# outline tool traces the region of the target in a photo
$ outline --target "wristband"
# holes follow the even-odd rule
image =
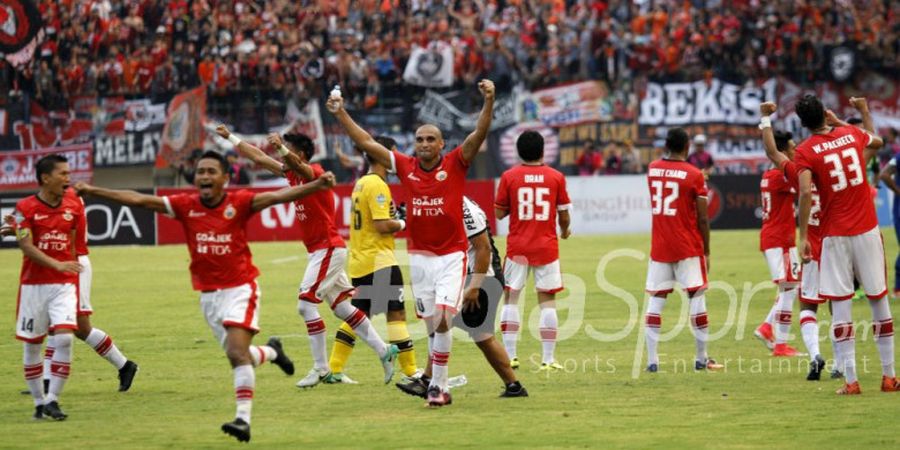
[[[283,157],[287,156],[290,152],[290,150],[282,144],[276,148],[276,150],[281,157]]]
[[[235,146],[237,146],[241,143],[241,139],[236,136],[230,133],[227,139]]]
[[[406,229],[406,221],[402,219],[396,219],[400,224],[400,231],[402,231]]]
[[[771,118],[767,116],[766,117],[762,117],[758,126],[760,130],[762,130],[766,128],[771,128]]]

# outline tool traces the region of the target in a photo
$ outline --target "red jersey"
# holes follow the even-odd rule
[[[309,253],[322,249],[333,247],[345,247],[345,242],[339,233],[335,224],[336,211],[333,191],[323,190],[294,201],[295,210],[299,223],[301,239]],[[297,186],[306,183],[299,175],[289,169],[286,173],[286,178],[291,186]],[[314,175],[314,179],[325,173],[320,164],[310,164]]]
[[[823,239],[821,223],[821,200],[815,185],[812,188],[810,216],[808,221],[807,238],[811,247],[813,260],[820,261],[822,239]],[[782,169],[791,184],[795,189],[799,190],[799,167],[792,161],[787,161],[782,164]]]
[[[865,131],[854,126],[834,127],[828,134],[814,134],[797,146],[795,162],[800,170],[810,170],[821,199],[823,217],[828,219],[823,223],[823,237],[832,236],[852,236],[862,234],[878,226],[877,216],[869,185],[866,181],[864,151],[871,141],[871,136]]]
[[[687,161],[663,160],[652,161],[648,168],[648,186],[650,191],[652,219],[651,258],[655,262],[672,263],[685,259],[704,255],[703,239],[698,228],[696,202],[698,198],[707,196],[708,189],[702,172]]]
[[[518,165],[503,173],[500,179],[494,207],[509,212],[509,234],[507,242],[507,257],[519,256],[527,258],[529,265],[546,265],[558,259],[557,210],[567,210],[571,203],[567,192],[565,178],[558,170],[543,165]]]
[[[760,185],[762,205],[762,226],[760,234],[760,250],[764,251],[771,248],[778,248],[787,249],[795,246],[795,218],[794,198],[795,190],[787,179],[785,174],[782,170],[770,169],[763,174]]]
[[[254,213],[251,207],[254,194],[246,190],[228,191],[220,204],[212,208],[203,205],[197,193],[176,195],[164,197],[170,216],[182,223],[191,259],[190,269],[193,289],[203,291],[229,288],[252,282],[260,273],[252,262],[252,257],[246,236],[246,223]]]
[[[84,206],[84,202],[82,198],[76,194],[73,189],[68,189],[65,193],[65,197],[70,198],[74,204],[80,206],[80,212],[79,219],[76,224],[76,239],[75,241],[76,253],[79,256],[89,255],[88,245],[86,212]]]
[[[466,252],[468,243],[463,222],[463,198],[466,175],[470,163],[463,158],[460,146],[442,156],[437,166],[428,171],[421,167],[417,158],[394,151],[393,156],[396,173],[409,195],[407,220],[409,231],[409,252],[429,253],[438,256],[458,252]]]
[[[19,229],[29,229],[35,247],[50,257],[58,261],[74,261],[73,240],[78,222],[83,214],[80,203],[68,196],[64,196],[58,206],[52,207],[34,195],[18,201],[15,213]],[[20,285],[78,283],[78,273],[60,272],[33,262],[30,258],[24,256],[20,277]]]

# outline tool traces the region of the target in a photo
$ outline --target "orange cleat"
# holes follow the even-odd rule
[[[881,389],[882,392],[896,392],[900,391],[900,380],[896,377],[891,377],[883,376],[882,380]]]
[[[848,384],[846,384],[840,389],[836,391],[836,395],[861,395],[861,390],[858,381]]]
[[[781,344],[775,344],[772,354],[773,357],[792,357],[803,356],[803,354],[799,352],[794,348],[785,343]]]
[[[772,329],[772,325],[767,322],[764,322],[756,328],[754,332],[754,336],[758,339],[771,351],[774,347],[774,337]]]

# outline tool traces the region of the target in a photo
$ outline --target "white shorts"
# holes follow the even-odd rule
[[[419,318],[432,317],[437,310],[447,310],[454,314],[458,311],[459,303],[462,297],[467,265],[465,252],[455,252],[450,254],[438,256],[430,255],[410,254],[409,258],[412,290],[416,301],[416,313]]]
[[[68,283],[64,284],[50,284],[20,285],[16,318],[16,339],[26,342],[37,344],[42,342],[47,334],[58,329],[66,329],[77,330],[77,297],[75,284]]]
[[[90,302],[90,298],[92,282],[92,268],[90,260],[87,255],[78,256],[78,262],[82,265],[82,270],[79,274],[78,297],[78,303],[77,316],[88,316],[92,314],[93,310]]]
[[[800,283],[800,266],[801,262],[796,247],[786,249],[780,248],[769,248],[764,251],[764,256],[767,262],[773,283],[783,287],[793,287]]]
[[[340,247],[332,247],[315,251],[309,255],[308,262],[299,290],[299,299],[317,304],[324,301],[333,306],[336,302],[352,297],[354,289],[345,269],[348,253],[346,248]]]
[[[255,333],[259,331],[258,323],[260,304],[260,293],[258,284],[254,281],[236,287],[202,292],[200,298],[200,306],[205,318],[215,337],[220,344],[224,345],[226,334],[226,327],[239,327]]]
[[[672,263],[666,263],[650,260],[648,270],[646,285],[646,291],[651,295],[661,295],[671,293],[674,289],[675,282],[679,283],[684,290],[692,293],[704,291],[707,287],[706,267],[704,257],[692,257]]]
[[[827,300],[847,300],[854,296],[853,284],[855,275],[860,282],[867,296],[871,299],[878,299],[887,295],[886,268],[883,240],[879,228],[876,227],[868,232],[853,236],[831,236],[823,238],[820,265],[820,296]]]
[[[826,301],[819,296],[819,261],[812,260],[802,265],[800,292],[800,301],[812,304],[820,304]]]
[[[529,271],[533,270],[536,290],[543,293],[554,294],[563,290],[559,260],[558,259],[548,264],[537,266],[522,264],[514,259],[507,257],[504,263],[503,270],[506,289],[517,291],[521,291],[525,285]]]

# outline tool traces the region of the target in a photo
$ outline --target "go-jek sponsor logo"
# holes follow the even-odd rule
[[[444,202],[444,197],[431,198],[427,196],[423,196],[421,197],[414,197],[411,202],[412,204],[411,215],[416,216],[433,217],[445,215],[443,208]]]
[[[66,233],[54,230],[49,232],[43,233],[40,237],[37,247],[41,250],[64,251],[68,249],[68,243],[69,235]]]
[[[197,254],[209,254],[217,256],[227,255],[231,253],[230,243],[232,242],[232,235],[229,233],[223,234],[219,234],[212,232],[207,232],[205,233],[197,233],[195,236]]]

